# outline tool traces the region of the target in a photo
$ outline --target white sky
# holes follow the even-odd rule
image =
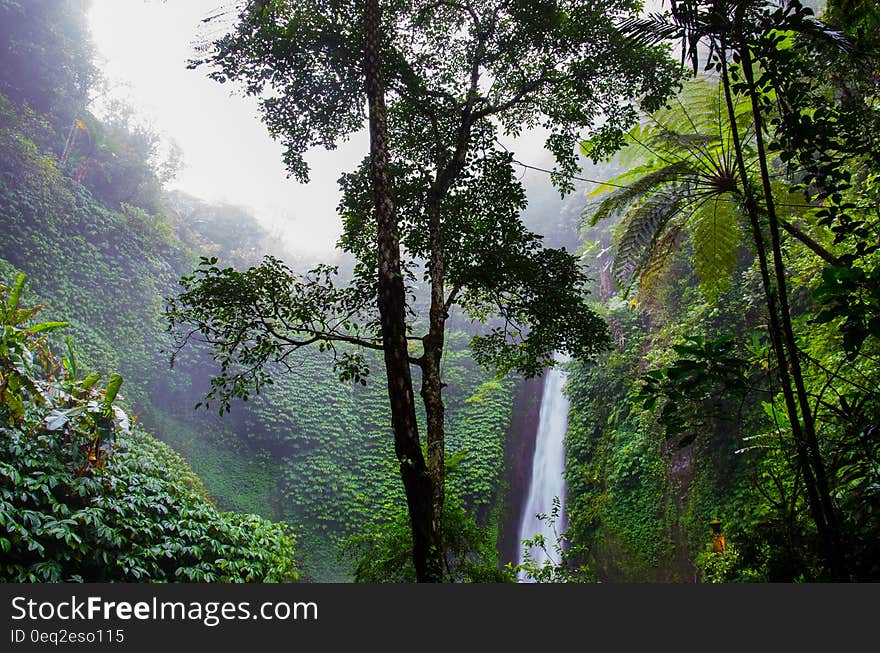
[[[342,172],[350,170],[368,151],[367,133],[360,133],[334,151],[315,150],[307,157],[312,169],[310,184],[304,185],[286,177],[280,144],[273,142],[258,115],[256,101],[236,93],[232,84],[220,84],[207,78],[205,69],[187,70],[186,63],[194,54],[194,45],[204,32],[201,19],[215,13],[219,6],[232,4],[231,0],[92,0],[90,23],[98,55],[98,64],[110,83],[110,96],[128,100],[142,117],[167,140],[173,140],[182,148],[185,167],[170,185],[202,199],[247,207],[271,233],[281,235],[291,251],[329,259],[342,228],[335,210],[339,197],[337,181]],[[503,139],[512,149],[528,152],[521,159],[536,166],[549,163],[539,134],[526,134],[515,141]],[[525,172],[523,178],[530,191],[549,186],[549,178],[541,173]]]
[[[338,201],[337,179],[367,152],[367,141],[363,134],[334,152],[316,151],[307,160],[313,165],[311,181],[307,186],[286,178],[280,144],[273,142],[258,117],[255,99],[240,97],[229,84],[222,85],[207,78],[205,69],[187,70],[186,63],[193,55],[193,45],[201,28],[201,19],[211,14],[224,0],[92,0],[90,23],[98,54],[98,63],[111,84],[111,96],[127,99],[164,138],[174,140],[183,151],[185,167],[171,186],[210,201],[226,202],[248,207],[272,233],[282,233],[291,250],[319,254],[330,253],[342,228],[334,209]]]

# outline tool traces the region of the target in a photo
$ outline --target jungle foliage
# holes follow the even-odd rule
[[[613,180],[620,186],[592,211],[592,225],[617,214],[622,217],[614,234],[593,230],[614,258],[609,267],[624,295],[631,288],[635,295],[628,305],[617,301],[612,326],[619,346],[599,368],[577,370],[572,381],[575,419],[569,442],[569,473],[575,487],[574,539],[602,576],[627,577],[640,562],[654,563],[657,547],[668,550],[659,575],[682,580],[876,580],[877,384],[877,317],[873,276],[877,247],[876,158],[870,126],[878,120],[875,33],[864,28],[871,20],[833,8],[829,16],[841,29],[821,23],[799,2],[672,2],[671,13],[630,21],[628,31],[640,43],[671,37],[682,39],[684,59],[706,72],[665,109],[651,115],[627,137],[638,165]],[[622,468],[609,430],[634,429],[666,473],[628,490],[615,484]],[[650,538],[631,539],[645,511],[631,511],[620,528],[613,516],[634,492],[654,494],[655,523],[663,527]],[[612,409],[593,402],[577,381],[596,391],[598,380],[623,370],[631,387]],[[722,561],[705,551],[708,522],[720,516],[734,546]]]
[[[83,374],[69,339],[66,356],[60,360],[51,352],[45,335],[68,326],[64,321],[33,322],[40,307],[19,306],[25,275],[20,274],[12,288],[0,285],[0,448],[0,549],[4,552],[0,575],[5,582],[106,582],[110,581],[279,582],[297,578],[291,529],[251,515],[219,512],[202,484],[181,457],[133,424],[127,413],[115,404],[123,379],[113,373],[104,384],[99,373]]]
[[[48,314],[65,314],[82,371],[117,370],[126,380],[126,392],[116,402],[187,460],[221,508],[283,521],[296,526],[298,572],[306,580],[350,580],[355,563],[337,556],[347,537],[370,524],[387,520],[402,499],[399,488],[386,477],[393,474],[379,359],[367,356],[375,381],[358,389],[338,381],[329,356],[316,351],[295,361],[296,372],[222,418],[194,407],[209,389],[208,380],[219,371],[204,348],[192,348],[178,356],[173,370],[167,369],[171,346],[162,321],[163,297],[174,294],[176,280],[196,267],[200,256],[214,257],[225,265],[247,268],[269,252],[298,270],[298,263],[245,211],[236,207],[211,205],[186,195],[161,190],[175,163],[159,156],[158,138],[122,105],[114,105],[95,116],[84,102],[94,84],[51,100],[60,109],[50,111],[37,95],[38,78],[24,88],[15,73],[26,61],[0,69],[5,89],[20,88],[21,94],[0,95],[0,265],[4,279],[27,273],[26,301],[46,305]],[[512,382],[496,383],[465,354],[465,333],[453,333],[447,346],[448,374],[457,386],[449,395],[450,453],[462,457],[455,487],[470,517],[493,529],[502,495],[498,483],[513,394]],[[3,43],[5,57],[39,48],[66,48],[79,66],[90,62],[90,43],[82,21],[63,18],[83,9],[73,1],[38,2],[31,13],[2,14],[4,28],[19,20],[15,35]],[[23,25],[28,19],[53,23],[51,31]],[[20,12],[22,3],[2,3],[2,12]],[[315,395],[337,403],[330,413]],[[64,341],[49,333],[53,348],[65,347]],[[64,75],[61,69],[35,73]]]
[[[349,2],[245,2],[232,29],[207,47],[205,56],[191,65],[208,65],[215,80],[240,82],[247,94],[258,97],[269,132],[284,144],[288,172],[303,182],[309,179],[304,153],[312,145],[331,149],[368,123],[371,140],[370,158],[342,180],[343,249],[357,258],[353,283],[342,289],[330,269],[320,268],[300,279],[277,269],[271,260],[244,273],[216,268],[210,260],[183,282],[184,290],[168,311],[172,326],[185,335],[197,331],[207,336],[223,369],[213,388],[222,396],[243,396],[267,380],[261,366],[314,342],[333,350],[340,341],[384,351],[397,456],[410,510],[419,580],[439,580],[446,452],[442,369],[446,323],[454,309],[486,327],[472,339],[473,357],[500,375],[515,371],[531,378],[553,364],[556,349],[586,359],[603,347],[605,332],[585,299],[583,272],[570,252],[548,248],[523,226],[524,188],[517,179],[512,156],[497,140],[540,125],[548,131],[546,146],[556,159],[553,181],[565,192],[579,167],[574,148],[581,130],[594,130],[608,147],[634,118],[637,104],[655,108],[677,78],[662,50],[624,42],[613,21],[634,12],[638,5],[625,1],[593,5],[576,2],[509,3]],[[414,430],[410,365],[419,370],[426,421],[427,462],[422,460],[419,434]],[[422,272],[429,303],[427,315],[410,314],[417,273]],[[337,358],[343,378],[361,379],[364,368],[359,358],[346,353]],[[426,475],[432,500],[424,501]],[[280,295],[291,296],[291,305],[277,301]],[[243,289],[244,300],[229,307]]]
[[[668,12],[632,17],[630,2],[605,3],[599,16],[583,2],[393,2],[382,3],[381,73],[386,85],[390,160],[407,302],[413,383],[424,383],[429,399],[415,414],[416,432],[432,434],[424,453],[442,504],[442,580],[507,583],[515,570],[498,568],[496,540],[505,509],[504,450],[518,380],[507,372],[538,375],[556,347],[582,354],[570,367],[565,529],[557,542],[541,541],[557,564],[519,570],[540,582],[608,581],[713,582],[879,580],[880,491],[880,143],[880,14],[872,1],[831,0],[820,20],[796,0],[670,0]],[[305,270],[243,211],[163,190],[179,162],[161,154],[158,137],[122,105],[89,110],[99,84],[81,4],[72,0],[0,1],[0,282],[13,282],[0,290],[0,575],[10,581],[414,581],[413,538],[392,432],[378,317],[372,180],[367,162],[342,178],[343,249],[356,263]],[[290,172],[305,178],[304,150],[334,145],[364,124],[362,2],[247,2],[239,25],[209,54],[217,79],[245,81],[248,93],[263,94],[266,122],[286,146]],[[558,188],[572,190],[578,152],[600,160],[617,153],[583,217],[583,257],[550,246],[526,225],[518,164],[497,139],[538,125],[549,129]],[[205,328],[166,366],[173,347],[162,313]],[[656,64],[666,38],[680,43],[687,80],[675,96],[665,94],[681,77],[676,66]],[[580,144],[581,131],[604,113],[610,119],[598,135]],[[710,522],[719,518],[728,548],[715,552]],[[225,415],[192,408],[206,398]],[[199,337],[248,347],[212,348]],[[300,347],[317,333],[324,350]]]

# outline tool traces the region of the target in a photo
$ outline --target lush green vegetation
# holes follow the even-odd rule
[[[277,582],[295,579],[294,540],[288,528],[251,515],[219,512],[204,487],[179,455],[132,424],[128,415],[115,404],[123,377],[112,374],[103,388],[98,372],[83,376],[69,340],[67,356],[59,361],[49,349],[45,334],[68,326],[63,322],[32,322],[38,308],[19,308],[24,278],[21,274],[12,288],[0,285],[0,312],[3,321],[0,336],[0,548],[4,553],[0,576],[5,582],[114,581]]]
[[[610,196],[588,209],[589,237],[613,259],[603,270],[619,288],[605,303],[615,346],[598,364],[577,364],[570,382],[573,419],[568,441],[573,557],[590,573],[612,580],[800,581],[878,578],[877,533],[878,316],[873,271],[877,252],[876,156],[869,127],[877,122],[876,31],[865,27],[873,20],[834,4],[832,13],[852,40],[814,20],[798,3],[735,2],[725,6],[722,24],[713,23],[713,3],[676,3],[671,17],[652,16],[629,24],[635,38],[682,37],[687,55],[711,72],[627,135],[627,157]],[[723,553],[712,552],[709,521],[720,517],[730,547]],[[617,216],[621,220],[609,230],[601,221]],[[697,42],[713,44],[707,55],[696,49]],[[860,56],[863,68],[854,70],[851,58]]]
[[[633,15],[640,5],[629,0],[609,0],[601,6],[563,0],[531,6],[502,2],[419,4],[316,0],[312,2],[248,4],[236,12],[236,20],[192,65],[210,65],[210,76],[220,82],[236,81],[247,94],[258,97],[263,121],[283,146],[288,173],[305,183],[310,177],[305,151],[317,145],[330,149],[368,125],[371,151],[358,168],[341,178],[343,229],[339,247],[356,259],[352,280],[339,279],[335,269],[324,265],[300,276],[272,259],[246,271],[222,268],[209,259],[182,282],[186,291],[170,304],[169,320],[185,341],[196,332],[209,342],[222,371],[212,381],[212,394],[224,404],[231,397],[245,397],[275,377],[265,367],[310,344],[334,352],[342,380],[361,381],[366,369],[362,352],[337,351],[338,342],[383,351],[395,448],[412,526],[414,564],[419,581],[437,582],[443,579],[443,524],[447,451],[443,367],[447,322],[455,311],[467,316],[476,332],[470,346],[475,359],[501,376],[515,371],[531,378],[555,363],[554,351],[589,358],[605,343],[605,329],[585,300],[583,268],[569,251],[549,248],[521,222],[527,198],[510,153],[497,140],[538,124],[548,131],[545,147],[555,155],[554,182],[565,191],[578,168],[575,150],[579,132],[602,122],[603,142],[631,121],[638,105],[656,108],[678,75],[662,49],[622,40],[610,17]],[[420,374],[425,426],[417,427],[412,372]],[[426,298],[427,311],[420,314],[415,305],[419,295]],[[422,270],[423,288],[415,282]]]
[[[28,62],[11,61],[3,68],[0,111],[0,268],[7,281],[22,271],[28,275],[27,301],[46,305],[48,314],[64,315],[83,371],[115,370],[127,380],[116,402],[185,459],[220,508],[284,521],[296,527],[298,567],[304,580],[352,579],[356,563],[343,548],[349,536],[397,517],[403,497],[397,484],[388,433],[387,397],[378,358],[368,359],[374,376],[366,387],[340,383],[328,357],[316,351],[296,361],[294,372],[223,416],[192,408],[202,400],[217,369],[203,348],[183,351],[168,370],[171,344],[162,319],[163,298],[176,294],[178,278],[195,267],[199,255],[216,257],[224,264],[247,267],[269,252],[297,264],[247,213],[235,207],[210,205],[178,192],[168,194],[161,189],[176,162],[159,157],[158,139],[123,106],[110,107],[98,118],[85,103],[96,78],[81,9],[68,2],[42,2],[27,15],[17,3],[0,3],[4,27],[23,55],[35,48],[60,49],[54,56],[83,70],[70,78],[64,68],[39,67],[23,86],[15,73]],[[513,382],[495,382],[466,355],[464,332],[453,332],[447,345],[450,378],[456,383],[448,394],[449,448],[461,470],[451,485],[470,516],[495,531],[505,435],[513,396]],[[60,338],[49,334],[54,349],[66,346]]]
[[[303,352],[292,362],[293,370],[277,376],[273,384],[247,403],[247,414],[241,414],[243,429],[250,441],[271,452],[279,471],[273,504],[281,517],[295,525],[304,568],[319,579],[345,579],[352,563],[345,542],[351,536],[398,519],[405,500],[396,473],[392,440],[389,436],[389,412],[379,356],[369,359],[374,373],[368,384],[341,383],[332,371],[332,355],[316,352]],[[513,382],[493,382],[465,353],[466,333],[453,333],[449,345],[448,374],[456,382],[448,396],[449,450],[459,469],[450,480],[449,491],[459,497],[469,516],[494,529],[498,502],[503,498],[498,482],[502,474],[503,448],[513,400]],[[228,418],[245,412],[236,407]]]
[[[822,24],[797,1],[675,0],[667,13],[625,19],[633,3],[619,0],[594,16],[585,2],[382,3],[387,37],[379,51],[388,101],[388,166],[402,251],[404,365],[412,368],[412,432],[428,434],[421,467],[431,486],[421,516],[440,513],[444,580],[508,583],[513,569],[498,569],[497,538],[510,514],[503,466],[519,377],[537,374],[558,348],[581,354],[570,366],[564,534],[553,556],[564,564],[527,571],[540,581],[785,582],[880,579],[880,122],[878,9],[869,2],[829,2]],[[379,310],[375,172],[366,161],[341,179],[344,259],[308,272],[244,211],[163,190],[180,161],[126,106],[89,104],[100,82],[81,5],[71,0],[0,1],[0,285],[0,455],[0,577],[13,581],[415,581],[413,522],[395,441]],[[213,52],[214,75],[259,86],[284,80],[265,106],[265,119],[286,145],[289,169],[304,179],[307,147],[333,144],[364,123],[362,3],[259,3]],[[605,175],[583,211],[581,259],[532,233],[571,222],[584,203],[571,199],[562,215],[524,218],[525,194],[516,160],[497,139],[541,124],[550,130],[557,186],[571,191],[581,153],[596,160],[589,176]],[[690,69],[674,94],[679,68],[663,57],[663,39],[679,40]],[[727,549],[715,552],[710,522],[720,518]],[[609,119],[597,135],[581,143],[582,132],[603,112]],[[172,336],[181,326],[197,326],[182,349]],[[314,47],[333,55],[315,61]]]

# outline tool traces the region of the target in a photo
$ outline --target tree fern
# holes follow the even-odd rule
[[[633,172],[637,176],[632,183],[616,190],[608,197],[601,202],[589,220],[590,226],[594,226],[601,221],[618,217],[626,212],[640,201],[656,192],[663,187],[676,182],[692,170],[687,162],[679,161],[656,170],[643,171],[645,167],[641,166],[633,171],[620,175],[614,179],[614,183],[626,182]],[[601,191],[597,190],[594,194]]]
[[[695,250],[694,266],[705,298],[712,303],[729,286],[735,269],[740,238],[737,220],[739,191],[733,166],[733,148],[730,143],[731,130],[722,106],[721,92],[710,79],[693,80],[667,107],[647,117],[627,135],[627,153],[619,162],[642,161],[594,191],[591,195],[612,192],[597,205],[591,206],[583,218],[592,226],[603,220],[620,219],[613,250],[612,275],[626,294],[648,269],[660,269],[659,258],[670,256],[681,238],[665,238],[665,231],[673,226],[688,233]],[[740,134],[748,133],[750,121],[748,109],[742,104],[735,112]]]
[[[714,303],[720,294],[729,288],[737,262],[737,255],[740,243],[740,233],[735,214],[738,205],[726,198],[718,198],[703,204],[694,213],[690,221],[691,227],[690,231],[695,253],[694,266],[699,280],[702,293],[710,303]]]
[[[668,224],[677,214],[684,196],[677,192],[653,193],[636,207],[629,211],[616,242],[612,267],[612,275],[620,286],[628,291],[634,281],[648,265],[655,251],[655,246]]]

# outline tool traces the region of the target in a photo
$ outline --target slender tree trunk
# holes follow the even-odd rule
[[[777,290],[779,296],[781,324],[785,347],[788,351],[788,359],[803,426],[804,435],[816,481],[819,497],[827,526],[826,541],[833,580],[840,581],[847,579],[843,558],[836,510],[831,497],[827,476],[817,437],[813,415],[803,377],[798,349],[791,321],[790,306],[787,293],[786,272],[782,256],[779,223],[776,215],[765,148],[763,140],[763,121],[755,84],[753,64],[748,44],[740,42],[740,52],[755,124],[756,146],[767,213]]]
[[[783,395],[792,429],[792,433],[799,466],[804,478],[804,483],[811,514],[822,542],[828,542],[828,527],[819,497],[803,434],[789,374],[789,368],[779,318],[775,288],[770,275],[763,230],[760,222],[758,209],[748,177],[732,99],[726,57],[726,48],[722,40],[719,56],[722,66],[722,82],[739,173],[742,181],[746,212],[748,217],[758,260],[768,313],[768,330],[778,366]],[[827,558],[828,551],[823,551]],[[826,561],[831,565],[831,558]]]
[[[378,299],[396,455],[399,461],[409,512],[413,543],[413,560],[418,582],[440,582],[442,578],[441,552],[437,549],[431,479],[420,444],[406,335],[406,298],[401,267],[397,221],[390,183],[388,139],[384,88],[380,72],[379,38],[381,21],[381,11],[378,0],[366,0],[364,19],[365,39],[364,43],[366,88],[369,106],[371,174],[378,231]]]
[[[421,393],[426,413],[427,431],[428,465],[433,487],[433,504],[435,524],[434,534],[437,539],[437,548],[443,552],[443,530],[442,519],[445,501],[445,409],[442,393],[443,386],[441,365],[445,339],[445,323],[448,317],[445,292],[445,249],[442,230],[442,201],[465,166],[472,124],[468,108],[460,126],[455,150],[450,161],[438,167],[437,175],[429,190],[426,204],[429,245],[428,274],[431,285],[428,333],[423,338],[424,357],[421,364],[423,373]]]
[[[435,536],[439,538],[437,545],[442,550],[443,527],[442,518],[445,500],[445,409],[442,393],[441,363],[444,345],[446,315],[444,262],[439,205],[429,208],[429,237],[430,245],[429,274],[431,281],[431,298],[428,333],[423,338],[424,356],[421,394],[426,412],[428,455],[428,467],[433,487],[433,505],[435,524]]]

